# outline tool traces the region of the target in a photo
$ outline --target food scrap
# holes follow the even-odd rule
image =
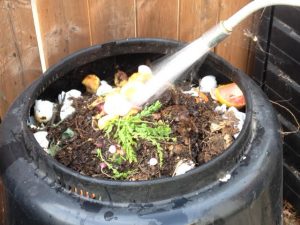
[[[225,104],[227,107],[231,107],[232,106],[237,108],[241,108],[245,106],[245,99],[243,94],[239,87],[238,87],[236,83],[229,83],[231,84],[221,85],[213,90],[213,92],[212,92],[214,96],[221,104]]]

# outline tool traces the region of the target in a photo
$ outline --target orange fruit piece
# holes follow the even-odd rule
[[[241,107],[245,106],[245,99],[243,94],[239,87],[238,87],[236,83],[229,83],[231,84],[222,85],[216,88],[213,92],[213,93],[217,100],[218,101],[222,104],[224,104],[228,107],[232,107],[231,106],[238,108],[243,108]]]

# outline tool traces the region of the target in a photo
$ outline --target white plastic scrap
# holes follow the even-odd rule
[[[176,176],[184,174],[195,167],[195,163],[193,161],[184,159],[182,160],[180,160],[177,164],[173,173],[173,176]]]
[[[228,173],[223,176],[224,177],[219,178],[219,181],[222,182],[226,182],[231,178],[231,174]]]
[[[51,119],[53,115],[54,103],[51,102],[46,100],[36,100],[35,103],[34,110],[34,114],[36,121],[38,121],[40,123],[45,123],[51,120]]]
[[[44,131],[37,131],[39,132],[35,132],[34,135],[35,138],[41,147],[47,152],[48,152],[48,150],[49,142],[47,138],[48,132]]]
[[[97,90],[96,94],[97,96],[101,96],[106,94],[112,91],[113,89],[114,88],[110,85],[104,80],[102,80],[100,85],[98,89]]]
[[[201,92],[208,93],[213,89],[217,87],[217,84],[216,77],[212,75],[208,75],[204,77],[200,80],[199,85],[199,87]]]
[[[158,164],[158,160],[155,158],[151,158],[148,163],[150,166],[154,166]]]

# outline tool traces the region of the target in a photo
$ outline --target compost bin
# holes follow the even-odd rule
[[[23,225],[64,224],[150,224],[193,224],[268,225],[281,224],[282,194],[282,143],[277,119],[269,102],[257,85],[246,75],[213,53],[209,53],[203,64],[196,65],[188,71],[184,79],[195,79],[208,74],[214,74],[218,80],[223,82],[231,80],[237,83],[246,97],[246,119],[240,135],[226,151],[211,161],[185,174],[179,176],[148,181],[111,181],[84,176],[65,167],[43,151],[34,138],[26,123],[35,100],[39,98],[52,100],[63,90],[82,89],[81,81],[86,74],[94,73],[109,81],[117,66],[128,73],[136,72],[137,66],[149,61],[153,61],[175,50],[183,44],[177,42],[158,39],[130,39],[95,46],[85,49],[71,55],[49,69],[25,91],[18,97],[2,121],[0,133],[1,173],[5,188],[6,203],[5,208],[7,224]]]

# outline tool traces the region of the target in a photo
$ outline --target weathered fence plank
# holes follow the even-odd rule
[[[131,37],[135,37],[135,0],[89,0],[89,5],[90,23],[92,44],[101,43],[112,40],[121,39]]]
[[[32,82],[35,78],[41,74],[41,69],[34,26],[33,23],[30,0],[13,0],[8,1],[0,0],[0,27],[1,31],[0,40],[0,117],[2,117],[16,96],[20,94],[25,87]]]
[[[178,39],[178,30],[179,8],[179,0],[163,0],[165,1],[157,0],[136,0],[137,4],[136,10],[137,16],[137,37],[160,37],[172,39]]]
[[[216,47],[216,53],[221,56],[227,60],[235,66],[245,71],[247,70],[247,66],[249,53],[250,39],[244,33],[247,28],[251,28],[252,17],[250,17],[241,23],[233,32],[230,37],[229,37],[224,41]],[[228,18],[245,5],[251,1],[249,0],[230,1],[228,0],[220,0],[221,2],[219,11],[220,20],[224,20]]]
[[[47,68],[60,60],[60,59],[73,52],[79,49],[89,46],[90,44],[89,20],[88,15],[88,4],[86,0],[36,0],[36,5],[42,41],[42,48],[44,49],[44,53],[46,65]]]
[[[179,40],[186,41],[191,41],[201,36],[202,32],[203,33],[215,25],[219,20],[219,0],[210,1],[206,0],[181,0],[180,3],[179,36]]]

